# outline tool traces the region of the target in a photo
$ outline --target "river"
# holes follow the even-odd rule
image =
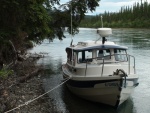
[[[149,103],[150,95],[150,80],[149,76],[150,68],[150,30],[148,29],[113,29],[113,34],[109,37],[106,40],[113,41],[118,44],[129,47],[128,48],[128,53],[131,55],[135,56],[136,60],[136,72],[139,76],[139,86],[135,88],[134,92],[132,94],[129,99],[118,108],[118,110],[113,109],[112,107],[87,101],[80,98],[76,96],[69,92],[65,85],[63,85],[49,93],[48,96],[49,94],[50,99],[48,100],[52,106],[50,106],[52,113],[149,113],[150,111],[150,101]],[[66,37],[61,41],[57,39],[54,39],[52,43],[46,40],[40,45],[36,45],[30,52],[35,53],[40,53],[40,52],[44,53],[48,53],[45,57],[40,59],[37,63],[44,66],[45,70],[44,75],[47,75],[46,76],[43,80],[43,86],[46,92],[47,91],[53,88],[62,82],[63,78],[62,77],[61,64],[66,62],[66,55],[65,48],[70,45],[71,40],[71,36],[69,34],[65,33]],[[79,34],[75,35],[73,38],[73,44],[75,44],[79,41],[91,40],[95,40],[100,37],[98,36],[100,35],[96,34],[96,29],[84,28],[80,28],[80,30]]]

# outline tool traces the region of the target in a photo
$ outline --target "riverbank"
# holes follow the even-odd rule
[[[37,66],[36,63],[37,59],[38,61],[39,56],[37,57],[29,57],[25,60],[21,62],[17,62],[12,68],[14,70],[14,74],[4,79],[0,79],[0,113],[2,113],[12,109],[21,105],[28,101],[33,99],[44,93],[44,91],[42,85],[42,80],[43,76],[42,75],[43,71],[42,66]],[[51,106],[49,102],[50,98],[46,95],[32,102],[13,111],[14,112],[21,113],[28,112],[32,113],[34,112],[43,113],[50,112],[50,108]]]

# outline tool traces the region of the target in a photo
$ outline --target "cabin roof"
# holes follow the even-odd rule
[[[68,48],[72,49],[73,47],[74,51],[83,51],[97,49],[126,49],[124,50],[129,49],[127,47],[118,45],[113,42],[110,42],[106,41],[105,44],[101,44],[103,43],[100,41],[94,42],[96,41],[86,41],[82,42],[78,42],[78,44],[74,46],[68,47]]]

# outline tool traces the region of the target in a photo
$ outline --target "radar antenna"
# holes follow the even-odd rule
[[[106,43],[104,42],[108,40],[105,38],[109,36],[112,34],[112,29],[110,28],[103,28],[103,17],[101,15],[101,21],[102,27],[97,29],[97,32],[101,37],[96,40],[95,43],[102,37],[102,44]]]

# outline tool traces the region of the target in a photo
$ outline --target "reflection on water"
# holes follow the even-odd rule
[[[55,90],[48,94],[51,99],[50,104],[51,102],[52,106],[51,109],[53,113],[148,113],[150,110],[149,106],[150,106],[149,100],[150,98],[150,90],[146,90],[150,87],[149,71],[150,65],[150,34],[150,30],[146,29],[113,29],[113,34],[112,36],[108,38],[108,40],[116,42],[116,43],[124,46],[128,46],[129,50],[129,54],[134,55],[136,58],[136,65],[137,71],[136,71],[139,76],[139,80],[140,84],[138,87],[136,87],[134,92],[128,100],[120,106],[118,110],[116,110],[109,106],[107,106],[97,103],[90,102],[82,99],[72,94],[64,85]],[[60,41],[56,39],[52,42],[48,43],[48,42],[49,41],[45,40],[42,45],[37,46],[30,51],[33,52],[47,52],[48,56],[39,60],[38,63],[44,65],[46,78],[43,79],[43,87],[44,87],[46,91],[53,88],[62,82],[63,78],[62,79],[61,64],[63,63],[67,60],[66,59],[65,47],[69,45],[71,40],[70,36],[68,34],[65,39],[62,41]],[[95,40],[100,37],[96,34],[96,29],[81,29],[79,34],[74,37],[73,36],[74,42],[74,44],[78,42],[78,41],[91,40]]]

